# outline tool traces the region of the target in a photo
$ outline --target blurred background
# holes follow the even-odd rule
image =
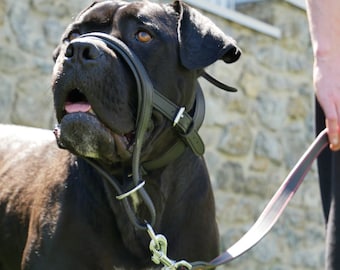
[[[239,239],[252,225],[296,162],[314,138],[314,100],[312,84],[312,55],[304,4],[304,0],[187,0],[188,4],[196,7],[215,22],[223,31],[234,38],[243,51],[243,55],[237,63],[230,65],[219,62],[209,67],[208,71],[220,80],[238,89],[238,93],[227,93],[201,80],[206,100],[206,117],[200,132],[206,144],[205,155],[215,192],[222,249],[226,249]],[[0,122],[53,129],[55,122],[50,84],[51,73],[53,68],[52,54],[64,29],[72,20],[78,12],[90,4],[90,0],[0,0]],[[273,230],[253,249],[235,261],[219,269],[282,270],[292,270],[323,269],[324,256],[324,227],[315,165]]]

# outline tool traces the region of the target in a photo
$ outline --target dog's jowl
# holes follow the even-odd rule
[[[151,260],[152,253],[149,249],[150,237],[143,222],[151,223],[154,231],[165,236],[168,242],[167,256],[173,260],[200,261],[209,261],[219,254],[219,238],[215,215],[214,200],[211,185],[203,157],[203,146],[197,132],[204,114],[204,104],[197,78],[202,75],[204,68],[218,60],[233,64],[239,57],[240,52],[233,39],[227,36],[208,19],[192,8],[179,1],[164,5],[148,2],[103,1],[94,3],[82,11],[68,27],[54,53],[55,65],[52,77],[52,88],[58,125],[55,131],[4,125],[0,127],[0,270],[87,270],[138,269],[162,268]],[[136,60],[139,64],[136,75],[132,67]],[[128,60],[124,55],[125,51],[132,54]],[[151,86],[150,97],[144,97]],[[138,73],[140,64],[143,72]]]

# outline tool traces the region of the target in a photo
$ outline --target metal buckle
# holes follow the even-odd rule
[[[180,108],[177,113],[173,121],[173,127],[175,127],[178,123],[180,120],[180,119],[184,117],[183,115],[185,111],[185,107],[180,107]]]

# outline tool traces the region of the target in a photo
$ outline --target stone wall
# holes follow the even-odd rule
[[[295,163],[313,139],[313,93],[311,83],[312,58],[305,12],[283,1],[273,0],[258,4],[243,6],[242,11],[280,28],[283,34],[281,39],[275,39],[253,31],[207,13],[224,31],[236,39],[244,52],[240,62],[229,66],[222,63],[217,63],[209,67],[209,71],[223,81],[239,88],[238,93],[225,93],[202,80],[206,101],[206,119],[200,132],[206,144],[206,158],[215,191],[218,217],[223,248],[229,247],[248,230]],[[0,0],[0,122],[42,127],[52,128],[55,122],[52,108],[52,99],[50,91],[50,76],[53,66],[52,53],[64,28],[71,20],[73,16],[90,2],[77,0],[32,0],[28,1]],[[324,232],[316,171],[314,166],[312,172],[308,174],[305,181],[272,231],[252,250],[222,269],[253,269],[290,270],[321,269],[323,264]]]

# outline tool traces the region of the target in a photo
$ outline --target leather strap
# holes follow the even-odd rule
[[[196,102],[194,115],[193,119],[185,110],[180,113],[180,107],[161,94],[159,91],[154,91],[153,102],[154,107],[170,120],[178,131],[179,134],[184,141],[193,151],[197,155],[203,155],[204,151],[204,144],[201,138],[198,133],[198,130],[202,123],[204,118],[205,110],[205,105],[203,94],[200,86],[196,94]],[[174,122],[177,117],[178,121]]]
[[[218,257],[209,262],[197,262],[191,263],[193,267],[192,269],[207,269],[214,268],[220,265],[228,263],[243,254],[258,243],[271,229],[275,224],[281,215],[291,199],[296,192],[310,168],[313,162],[328,144],[327,130],[325,128],[317,137],[297,163],[291,171],[265,208],[260,216],[251,228],[242,238]]]
[[[191,118],[190,114],[184,111],[177,124],[176,124],[179,134],[182,139],[177,141],[172,147],[161,156],[154,160],[149,161],[142,163],[142,170],[145,175],[149,171],[151,171],[163,167],[178,158],[185,150],[189,145],[196,155],[203,155],[204,151],[204,144],[197,132],[203,123],[205,112],[205,102],[201,87],[198,85],[194,107],[192,110],[194,115]],[[154,104],[155,108],[162,111],[162,112],[172,123],[178,113],[178,106],[175,105],[155,90],[154,95]]]
[[[219,88],[226,91],[231,92],[237,92],[237,89],[235,88],[225,84],[219,81],[213,77],[205,71],[203,71],[201,75],[201,76],[214,85]]]
[[[140,158],[144,136],[147,131],[152,112],[153,96],[154,89],[146,71],[141,63],[134,53],[127,47],[127,45],[120,40],[104,33],[96,32],[85,34],[78,38],[83,40],[90,39],[102,40],[109,48],[113,50],[121,56],[129,67],[133,74],[136,80],[138,99],[136,130],[136,137],[132,159],[132,177],[135,187],[139,186],[141,181],[140,168]],[[147,228],[145,222],[140,219],[132,209],[130,203],[124,195],[122,201],[129,218],[132,223],[138,229],[146,230]],[[137,191],[147,207],[151,218],[150,224],[154,225],[156,218],[156,211],[152,201],[145,189],[141,186]],[[116,179],[107,174],[105,171],[98,166],[94,166],[107,180],[117,191],[118,195],[121,195],[119,187],[116,182]]]

